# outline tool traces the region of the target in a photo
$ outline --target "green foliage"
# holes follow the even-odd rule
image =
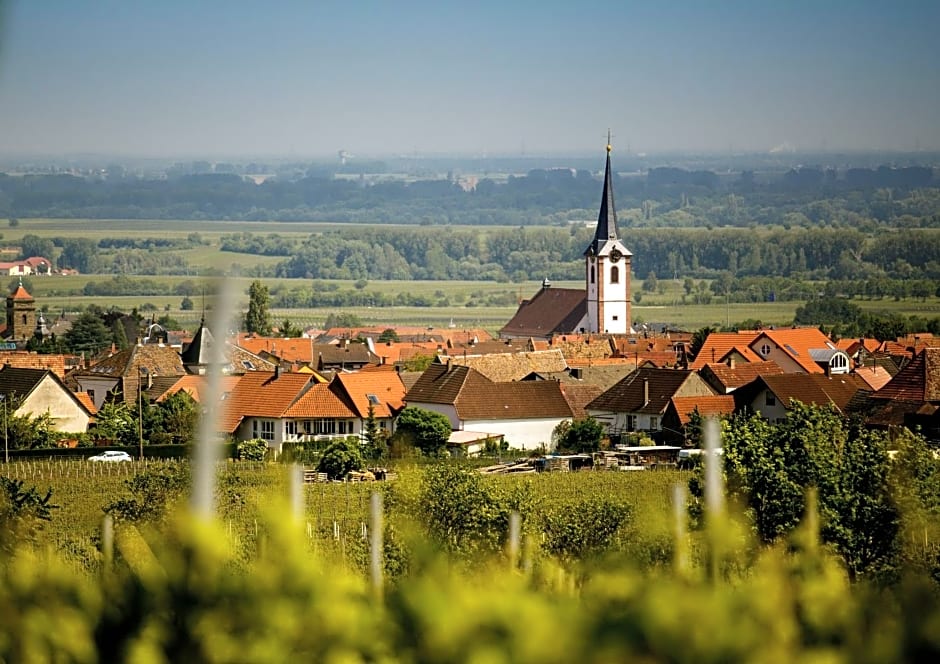
[[[170,508],[182,497],[190,482],[188,466],[180,464],[166,464],[140,472],[124,482],[125,490],[131,494],[114,501],[104,507],[104,512],[112,515],[116,520],[137,523],[146,523],[159,524],[165,521],[171,512]]]
[[[241,461],[263,461],[267,452],[268,448],[266,441],[257,438],[245,441],[241,441],[236,445],[237,457]]]
[[[432,456],[436,455],[443,451],[452,431],[449,419],[442,414],[412,406],[408,406],[399,415],[396,421],[396,435],[406,439],[414,446],[422,451],[425,455]]]
[[[148,434],[148,442],[154,442],[155,434],[161,434],[164,443],[181,444],[189,444],[194,442],[198,428],[200,413],[200,407],[191,396],[183,391],[177,391],[159,403],[149,406],[145,404],[145,415],[144,419]]]
[[[0,476],[0,553],[7,555],[11,554],[17,546],[24,543],[31,544],[36,542],[37,535],[44,523],[51,521],[53,510],[59,507],[51,503],[52,489],[48,489],[43,496],[34,486],[26,487],[24,480],[16,479]]]
[[[399,336],[394,328],[385,328],[378,338],[379,343],[394,342],[399,342]]]
[[[332,479],[344,479],[350,471],[363,469],[364,465],[358,437],[353,436],[334,440],[325,450],[318,463],[317,470],[326,473]]]
[[[122,400],[113,400],[104,402],[96,415],[94,430],[89,432],[97,439],[107,441],[113,445],[132,445],[139,442],[138,423],[136,413]]]
[[[582,561],[607,549],[623,525],[627,522],[630,512],[630,507],[609,498],[591,497],[577,502],[554,506],[546,511],[543,516],[543,531],[545,539],[545,549],[554,556],[569,561]]]
[[[458,465],[449,463],[429,466],[423,475],[419,500],[412,506],[413,514],[429,537],[446,551],[468,559],[477,554],[492,554],[498,551],[507,531],[510,512],[517,511],[525,520],[532,507],[532,497],[527,487],[523,485],[512,487],[507,490],[486,481],[480,474]]]
[[[9,445],[11,449],[35,449],[55,447],[61,435],[54,427],[55,419],[47,412],[35,416],[27,414],[23,415],[12,415],[16,404],[11,404],[8,411],[7,432],[9,439]]]
[[[603,426],[592,417],[588,417],[570,421],[566,420],[558,424],[553,432],[553,440],[560,451],[579,453],[589,453],[599,450],[603,432]]]
[[[348,328],[359,327],[363,325],[361,318],[356,315],[349,312],[332,312],[326,316],[324,323],[324,328],[328,330],[336,328]]]
[[[792,405],[784,424],[771,425],[758,416],[735,418],[727,424],[723,442],[725,471],[730,495],[741,499],[746,504],[757,535],[762,542],[772,542],[792,532],[806,510],[805,493],[812,487],[818,491],[819,508],[823,519],[822,538],[839,552],[851,576],[882,573],[895,566],[899,515],[891,497],[886,437],[882,433],[862,430],[847,423],[840,414],[828,408],[805,406],[797,402]]]
[[[111,334],[103,319],[94,311],[85,311],[74,320],[69,330],[63,335],[66,348],[71,352],[76,353],[94,354],[109,345],[111,341]]]
[[[286,338],[295,338],[299,337],[303,334],[303,330],[298,326],[293,324],[289,319],[285,318],[282,323],[279,329],[279,335]]]
[[[272,328],[268,309],[270,296],[268,288],[256,279],[249,285],[249,303],[245,321],[245,328],[248,333],[260,336],[271,336]]]
[[[192,311],[194,308],[194,302],[190,297],[186,296],[181,300],[180,307],[181,311]]]

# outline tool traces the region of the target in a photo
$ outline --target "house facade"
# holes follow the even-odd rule
[[[62,381],[50,370],[21,368],[6,366],[0,369],[0,393],[5,403],[17,403],[16,411],[6,412],[7,417],[22,416],[39,417],[48,414],[52,419],[52,429],[65,433],[81,433],[87,431],[93,413],[77,394],[68,389]]]

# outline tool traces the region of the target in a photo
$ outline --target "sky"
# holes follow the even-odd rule
[[[268,2],[232,0],[0,0],[0,153],[11,154],[108,154],[133,156],[223,158],[253,156],[313,157],[345,150],[354,155],[433,154],[589,154],[603,148],[610,127],[615,149],[652,153],[669,151],[868,150],[940,150],[940,3],[935,0],[646,1],[576,2],[489,0],[450,2],[323,0]]]

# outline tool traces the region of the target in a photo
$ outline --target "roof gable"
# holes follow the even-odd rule
[[[764,389],[770,390],[786,409],[790,409],[794,401],[809,405],[827,406],[831,404],[843,412],[860,390],[867,390],[867,384],[856,376],[848,374],[829,376],[822,374],[783,374],[761,376],[748,386],[740,389],[741,397],[738,401],[739,405],[754,398],[756,394]],[[739,392],[735,392],[736,399]]]
[[[352,405],[359,418],[367,418],[371,402],[375,418],[392,418],[403,406],[405,388],[398,373],[393,370],[375,370],[335,375],[330,385],[334,391],[339,390]]]
[[[691,414],[697,411],[703,417],[713,417],[733,414],[735,407],[735,401],[733,395],[718,395],[706,397],[673,397],[670,401],[670,409],[674,411],[681,426],[689,424]]]

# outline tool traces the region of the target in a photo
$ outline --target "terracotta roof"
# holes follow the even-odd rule
[[[734,393],[739,405],[752,399],[755,391],[760,391],[765,387],[773,393],[785,408],[789,409],[794,400],[808,405],[812,404],[824,406],[831,404],[844,412],[860,390],[868,392],[868,386],[864,381],[851,374],[828,376],[821,374],[790,374],[760,376],[747,386],[741,388]]]
[[[663,413],[670,400],[694,372],[690,370],[662,369],[642,367],[624,378],[598,397],[586,407],[590,410],[599,410],[615,412],[640,413]]]
[[[891,380],[892,376],[890,372],[882,366],[876,364],[871,366],[864,366],[856,368],[853,373],[866,382],[871,390],[878,390],[883,387]]]
[[[0,351],[0,365],[7,365],[22,368],[45,369],[52,371],[61,379],[65,376],[67,363],[65,355],[59,354],[39,354],[29,351]]]
[[[457,365],[472,367],[491,380],[498,382],[503,382],[519,380],[533,372],[543,372],[562,371],[567,368],[567,364],[560,350],[555,349],[544,351],[478,355],[455,355],[449,358],[450,362]]]
[[[394,417],[404,404],[405,388],[399,375],[393,368],[389,370],[373,370],[336,374],[331,384],[332,389],[342,388],[346,397],[352,404],[359,417],[363,418],[367,417],[371,400],[375,417],[384,418]]]
[[[774,361],[758,362],[737,364],[733,367],[723,363],[709,363],[703,366],[699,371],[702,376],[710,385],[721,393],[730,392],[753,381],[759,375],[777,375],[785,373]]]
[[[587,298],[586,291],[582,289],[574,289],[543,287],[532,299],[523,301],[512,318],[500,331],[500,336],[531,337],[549,337],[554,334],[559,334],[578,331],[574,329],[587,313]]]
[[[815,350],[831,349],[833,345],[829,337],[816,328],[805,327],[784,329],[766,330],[762,331],[750,344],[751,349],[757,350],[765,338],[771,340],[781,351],[785,353],[798,364],[808,373],[826,373],[813,358],[810,351]]]
[[[380,357],[385,364],[393,364],[402,361],[406,361],[417,356],[435,356],[441,345],[437,342],[384,342],[375,344],[374,349],[375,354]]]
[[[702,417],[711,417],[733,414],[735,407],[735,401],[733,395],[717,395],[704,397],[672,397],[671,403],[678,417],[680,424],[684,426],[689,423],[691,414],[697,410]]]
[[[281,415],[285,417],[300,418],[353,418],[358,416],[348,403],[330,389],[330,384],[315,384],[306,392]]]
[[[184,391],[198,403],[202,403],[205,398],[205,392],[208,387],[209,377],[205,375],[185,375],[180,377],[168,388],[155,397],[155,402],[160,402],[180,391]],[[222,393],[220,397],[231,392],[240,379],[239,375],[226,375],[220,377],[219,387]]]
[[[717,363],[727,356],[729,352],[735,349],[747,360],[753,362],[762,361],[762,358],[750,349],[749,345],[756,337],[758,333],[750,331],[746,332],[713,332],[709,334],[695,358],[690,365],[690,369],[700,369],[708,363]]]
[[[74,393],[76,398],[85,408],[91,415],[95,415],[97,412],[94,402],[90,395],[86,392],[78,392]]]
[[[239,347],[257,355],[264,352],[289,362],[303,362],[310,363],[315,357],[313,350],[313,340],[309,338],[252,337],[242,337],[236,342]]]
[[[15,290],[7,297],[13,300],[30,301],[34,301],[34,298],[29,293],[23,286],[22,284],[19,284]]]
[[[287,410],[305,391],[318,382],[313,374],[266,372],[250,372],[243,375],[233,388],[229,396],[224,402],[223,414],[220,423],[221,430],[227,433],[233,433],[243,418],[249,416],[280,418]]]
[[[885,385],[872,396],[876,398],[919,403],[930,402],[940,402],[940,348],[926,348],[919,353]]]

